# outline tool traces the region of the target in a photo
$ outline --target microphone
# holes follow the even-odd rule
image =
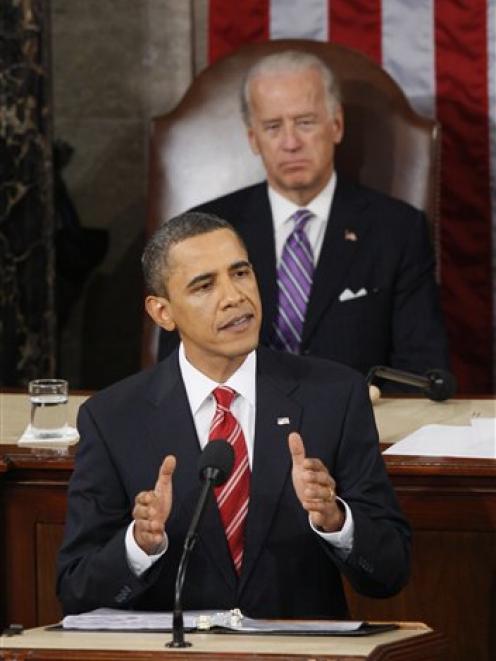
[[[226,482],[232,470],[234,463],[234,451],[232,447],[226,440],[218,439],[209,441],[199,457],[198,466],[199,476],[203,484],[197,504],[185,538],[183,549],[176,577],[173,617],[173,639],[165,645],[169,647],[178,648],[188,647],[192,644],[184,640],[184,627],[181,597],[188,561],[197,539],[197,530],[213,486],[218,486]]]
[[[435,368],[429,370],[423,375],[416,374],[385,366],[375,366],[370,369],[366,378],[369,387],[374,377],[380,377],[391,381],[414,386],[419,387],[428,398],[435,401],[443,401],[451,397],[455,394],[457,387],[456,379],[451,373],[445,370]]]

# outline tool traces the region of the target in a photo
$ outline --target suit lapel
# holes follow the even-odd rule
[[[154,450],[162,459],[164,450],[182,453],[188,451],[194,454],[199,452],[195,430],[184,387],[180,374],[178,360],[178,353],[177,348],[168,358],[158,365],[149,382],[146,393],[146,398],[150,406],[146,423]]]
[[[352,185],[338,178],[337,184],[320,256],[315,273],[303,331],[302,343],[304,347],[318,324],[323,313],[337,298],[342,290],[344,281],[358,251],[363,247],[370,220],[365,213],[368,203],[365,193]]]
[[[150,404],[150,414],[147,420],[147,426],[158,471],[158,467],[167,453],[175,454],[177,461],[177,467],[173,479],[173,506],[169,524],[182,530],[186,530],[192,517],[198,498],[201,486],[197,469],[198,458],[201,452],[183,381],[181,377],[178,362],[178,354],[177,350],[163,362],[151,381],[147,397]],[[205,509],[204,515],[199,527],[199,544],[203,545],[206,551],[228,585],[234,590],[236,581],[222,524],[215,500],[213,496]]]
[[[266,342],[270,334],[277,303],[276,265],[274,231],[270,206],[267,193],[267,184],[265,183],[254,187],[246,205],[242,212],[242,216],[237,228],[245,240],[246,246],[257,277],[262,302],[263,316],[261,335],[261,341]]]
[[[282,491],[290,475],[291,462],[287,439],[289,432],[299,428],[301,413],[301,406],[291,398],[291,393],[299,386],[291,375],[277,376],[280,372],[271,353],[259,348],[257,362],[257,393],[254,456],[250,492],[250,501],[246,527],[244,556],[239,588],[240,592],[244,589],[269,532],[280,502]],[[285,424],[287,418],[290,424]]]

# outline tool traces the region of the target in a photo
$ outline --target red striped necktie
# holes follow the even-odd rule
[[[212,393],[216,401],[216,409],[209,433],[209,441],[217,439],[225,439],[233,447],[235,458],[233,470],[229,479],[225,484],[214,489],[228,544],[235,568],[238,574],[240,573],[243,559],[245,523],[248,509],[250,481],[250,470],[246,445],[244,435],[239,423],[230,410],[231,404],[238,393],[226,386],[218,386]]]

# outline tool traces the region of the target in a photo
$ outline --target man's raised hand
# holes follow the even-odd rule
[[[134,535],[136,542],[144,552],[150,555],[158,553],[162,549],[165,539],[164,528],[171,511],[173,494],[172,489],[172,478],[176,465],[176,458],[172,455],[167,455],[160,468],[157,480],[153,490],[140,492],[136,497],[132,515],[135,523],[134,528]]]
[[[303,507],[309,514],[313,525],[325,532],[334,532],[340,530],[344,522],[344,514],[343,510],[336,500],[336,483],[320,459],[306,457],[305,449],[301,435],[293,431],[288,438],[288,442],[293,464],[292,471],[292,479],[296,494]]]

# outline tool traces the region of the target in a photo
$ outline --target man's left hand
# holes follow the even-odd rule
[[[293,432],[289,434],[288,441],[293,464],[292,471],[292,479],[296,494],[304,509],[308,512],[313,525],[325,532],[336,532],[342,528],[345,518],[344,511],[336,500],[336,483],[320,459],[306,457],[305,448],[300,434]]]

